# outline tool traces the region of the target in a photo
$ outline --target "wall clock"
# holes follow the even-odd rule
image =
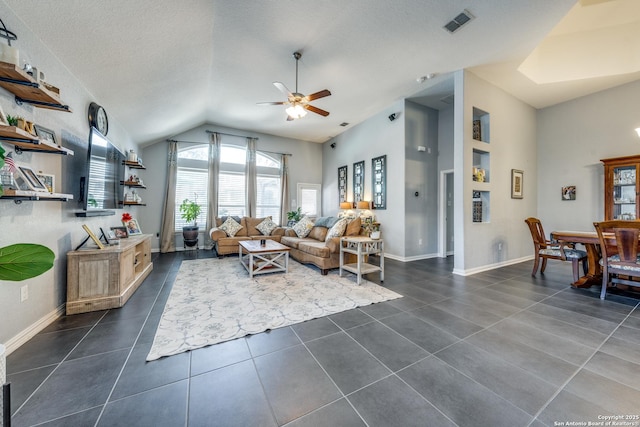
[[[96,103],[92,102],[89,107],[88,112],[88,118],[89,124],[97,129],[101,133],[106,136],[108,132],[108,119],[107,114],[104,108]]]

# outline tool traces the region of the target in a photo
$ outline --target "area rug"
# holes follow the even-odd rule
[[[148,361],[253,334],[298,323],[355,308],[402,297],[397,293],[365,280],[360,285],[356,285],[356,276],[348,272],[341,278],[336,270],[331,270],[328,275],[322,276],[319,271],[290,260],[288,273],[263,274],[250,279],[247,272],[235,257],[220,259],[203,259],[183,262],[181,266],[159,323],[151,350],[147,357]]]

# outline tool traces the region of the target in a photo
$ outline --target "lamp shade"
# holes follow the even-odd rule
[[[368,201],[358,201],[357,204],[357,209],[369,209],[370,204],[369,203]]]
[[[352,203],[348,202],[341,202],[340,205],[340,209],[351,209],[352,207]]]

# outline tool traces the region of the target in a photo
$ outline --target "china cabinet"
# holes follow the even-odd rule
[[[604,184],[605,194],[604,207],[605,211],[604,214],[605,220],[635,220],[640,218],[640,208],[638,201],[639,188],[637,178],[640,172],[640,155],[636,155],[614,158],[602,159],[601,161],[604,165],[604,172],[605,180]]]

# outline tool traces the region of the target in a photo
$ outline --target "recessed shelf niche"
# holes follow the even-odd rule
[[[486,143],[490,143],[490,114],[478,108],[473,107],[473,111],[472,136],[474,140],[481,141]]]
[[[477,223],[486,223],[490,222],[490,191],[483,191],[473,190],[472,195],[472,222]]]
[[[482,182],[490,182],[490,152],[484,151],[477,149],[473,149],[472,156],[473,154],[472,162],[473,168],[472,173],[472,177],[473,181]]]

